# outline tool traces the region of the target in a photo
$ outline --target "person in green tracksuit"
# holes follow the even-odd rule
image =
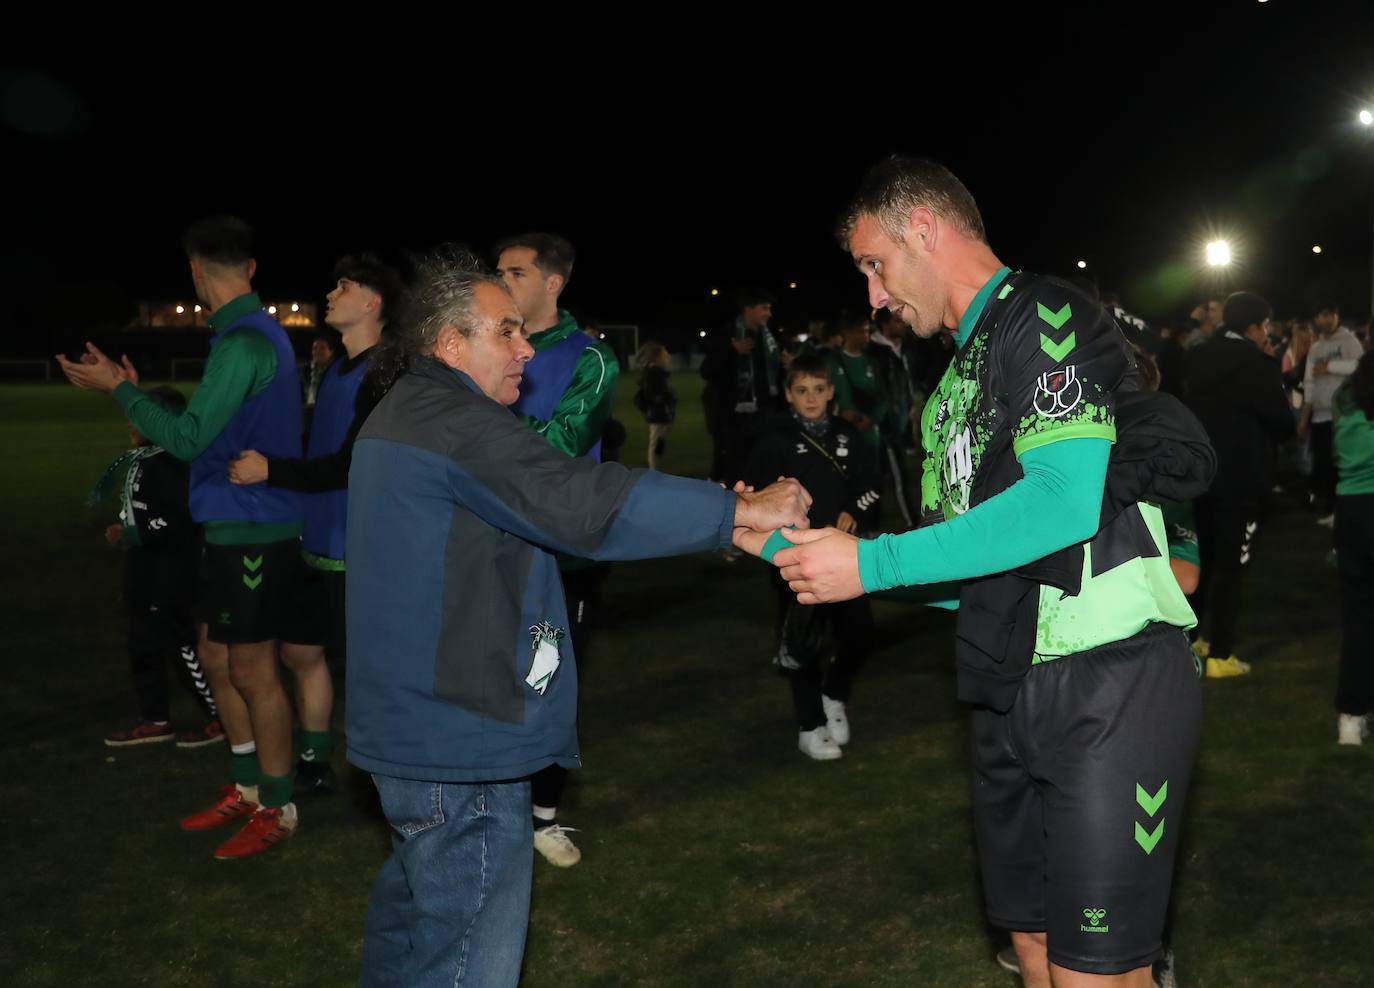
[[[504,239],[496,249],[498,271],[521,312],[534,356],[526,366],[513,412],[567,455],[601,461],[602,434],[612,410],[619,365],[612,348],[582,332],[571,312],[558,308],[558,301],[571,276],[576,253],[565,238],[549,233],[531,233]],[[568,772],[560,765],[550,765],[531,777],[535,848],[554,866],[569,867],[580,861],[581,853],[556,818]],[[589,649],[591,621],[609,565],[560,555],[560,571],[570,612],[572,650],[584,663]]]
[[[1338,717],[1338,743],[1360,745],[1368,734],[1368,714],[1374,706],[1374,651],[1370,649],[1368,630],[1369,615],[1374,612],[1374,352],[1366,353],[1333,399],[1334,442],[1338,473],[1335,516],[1335,537],[1342,606],[1342,641],[1336,702]]]
[[[835,401],[839,416],[858,428],[864,442],[864,451],[876,472],[879,468],[882,431],[889,415],[891,402],[881,375],[867,351],[871,335],[871,322],[865,312],[841,317],[839,327],[843,334],[843,346],[829,357],[831,377],[835,388]]]
[[[972,704],[974,824],[988,914],[992,924],[1011,931],[1025,984],[1149,984],[1151,964],[1159,958],[1184,805],[1200,731],[1201,691],[1185,632],[1195,620],[1170,570],[1163,520],[1155,504],[1132,500],[1103,522],[1108,459],[1117,437],[1116,396],[1140,389],[1128,344],[1111,316],[1072,283],[1007,269],[988,246],[981,216],[968,190],[948,170],[932,162],[893,155],[869,172],[838,233],[868,284],[870,304],[896,312],[924,339],[954,328],[957,353],[923,412],[922,526],[911,532],[863,541],[833,529],[780,533],[745,545],[772,557],[802,604],[838,601],[898,586],[925,586],[933,602],[957,596],[959,697]],[[1211,469],[1201,456],[1184,491],[1202,488]]]

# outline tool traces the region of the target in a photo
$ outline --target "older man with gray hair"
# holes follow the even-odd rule
[[[531,350],[519,311],[502,282],[466,252],[447,251],[420,264],[412,308],[378,367],[395,382],[358,436],[350,476],[348,622],[348,759],[372,774],[393,832],[394,852],[378,874],[368,907],[362,984],[515,986],[519,977],[528,917],[532,862],[530,775],[552,763],[574,768],[580,761],[575,729],[577,681],[555,551],[598,559],[648,558],[730,546],[737,530],[805,524],[809,498],[796,481],[782,481],[756,493],[566,456],[510,413]]]

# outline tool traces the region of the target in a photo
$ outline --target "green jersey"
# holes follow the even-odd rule
[[[922,512],[925,523],[948,521],[972,509],[977,486],[980,503],[1021,479],[1020,458],[1026,453],[1067,439],[1088,438],[1115,441],[1114,393],[1139,388],[1133,360],[1115,321],[1093,300],[1066,283],[1046,277],[1012,273],[1004,267],[979,291],[960,323],[956,336],[958,351],[923,412]],[[1129,539],[1096,537],[1085,544],[1081,590],[1073,597],[1048,584],[1041,587],[1034,661],[1045,661],[1129,638],[1154,621],[1190,628],[1196,620],[1170,571],[1164,522],[1158,506],[1141,503]],[[1056,518],[1049,513],[1033,522],[1053,527]]]
[[[1340,388],[1333,400],[1334,428],[1334,442],[1339,475],[1337,494],[1342,495],[1374,494],[1374,424],[1356,404],[1352,387],[1347,383]]]

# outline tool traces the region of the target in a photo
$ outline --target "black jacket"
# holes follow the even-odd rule
[[[1206,490],[1216,468],[1216,458],[1201,426],[1177,398],[1157,392],[1123,391],[1116,394],[1117,440],[1110,455],[1099,530],[1092,540],[1094,568],[1101,573],[1133,558],[1158,553],[1137,502],[1178,503],[1193,499]],[[958,696],[963,701],[1006,712],[1013,705],[1022,679],[1032,663],[1038,623],[1041,584],[1057,587],[1070,597],[1080,593],[1085,542],[1066,548],[1014,571],[967,582],[961,590],[956,648]],[[978,504],[1009,486],[1016,478],[991,476],[974,487],[970,503]]]
[[[823,439],[811,438],[789,413],[774,413],[768,420],[769,427],[754,444],[742,476],[746,483],[760,489],[784,476],[796,478],[812,496],[812,504],[808,514],[810,525],[815,528],[833,525],[841,512],[848,512],[854,517],[861,531],[875,528],[878,520],[877,503],[879,498],[876,466],[858,429],[836,416],[830,416],[828,432]]]
[[[1275,483],[1275,445],[1294,433],[1294,420],[1283,390],[1281,370],[1277,362],[1246,340],[1215,333],[1213,339],[1187,352],[1185,370],[1185,401],[1204,426],[1218,457],[1218,470],[1209,493],[1215,497],[1233,500],[1259,500]]]
[[[165,451],[159,450],[133,464],[120,499],[127,549],[124,559],[124,601],[129,614],[142,614],[157,608],[172,610],[189,608],[195,601],[200,530],[192,520],[189,509],[189,466]]]

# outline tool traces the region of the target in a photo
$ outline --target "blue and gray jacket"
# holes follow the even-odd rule
[[[355,445],[349,480],[347,613],[348,617],[347,728],[349,761],[366,771],[415,780],[465,782],[522,778],[554,762],[571,768],[580,762],[575,728],[577,680],[564,595],[554,551],[601,560],[649,558],[724,547],[730,545],[736,497],[716,485],[567,456],[478,389],[469,377],[427,357],[401,378],[371,414]],[[546,680],[537,673],[555,647],[562,665]]]

